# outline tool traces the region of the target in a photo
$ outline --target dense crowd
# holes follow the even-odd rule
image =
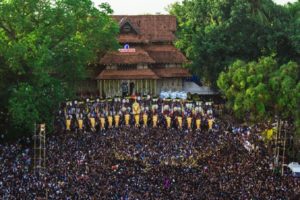
[[[176,126],[166,128],[164,124],[158,127],[128,126],[120,124],[119,127],[100,129],[93,132],[86,130],[86,133],[76,133],[72,130],[66,133],[48,136],[47,141],[47,166],[43,175],[34,174],[32,168],[32,150],[29,139],[11,144],[0,145],[0,199],[35,199],[39,197],[47,197],[51,199],[119,199],[125,200],[138,199],[228,199],[299,199],[300,191],[300,180],[289,175],[282,176],[277,173],[273,165],[273,158],[268,152],[257,131],[257,127],[248,127],[238,126],[226,128],[224,122],[215,117],[213,128],[203,126],[199,129],[195,128],[189,129]]]

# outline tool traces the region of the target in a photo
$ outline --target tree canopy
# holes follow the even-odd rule
[[[90,0],[6,0],[0,2],[0,102],[1,112],[8,113],[9,121],[16,130],[19,127],[25,128],[24,132],[29,131],[33,128],[33,122],[48,122],[50,125],[53,118],[53,110],[58,107],[58,103],[73,94],[75,83],[86,76],[86,68],[89,63],[93,63],[99,56],[109,49],[116,48],[118,44],[116,38],[118,31],[118,25],[111,19],[110,15],[112,11],[108,4],[101,4],[97,9]]]
[[[261,57],[273,54],[280,64],[286,63],[291,60],[300,63],[299,38],[299,2],[285,6],[276,5],[272,0],[229,0],[225,1],[215,0],[185,0],[181,3],[176,3],[170,6],[169,12],[177,17],[178,21],[178,40],[175,45],[185,52],[191,62],[190,67],[201,78],[203,82],[216,87],[216,81],[220,72],[224,70],[231,64],[238,59],[249,61],[257,60]]]
[[[221,73],[217,82],[218,86],[226,97],[228,105],[233,108],[234,111],[238,117],[242,117],[246,120],[257,121],[268,119],[275,119],[275,117],[282,119],[296,120],[298,117],[300,101],[300,66],[295,62],[289,62],[280,66],[276,60],[272,57],[263,57],[257,62],[246,62],[239,60],[233,63],[226,72]]]

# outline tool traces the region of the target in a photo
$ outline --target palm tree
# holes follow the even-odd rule
[[[257,19],[259,23],[266,25],[270,23],[270,18],[269,20],[270,12],[270,6],[275,3],[271,0],[248,0],[249,4],[250,4],[253,17]]]

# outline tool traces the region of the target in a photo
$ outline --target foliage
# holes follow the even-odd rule
[[[297,52],[298,56],[298,62],[300,62],[299,60],[300,58],[300,22],[300,0],[298,0],[298,1],[292,4],[290,3],[286,5],[287,12],[289,13],[291,19],[288,27],[288,35],[292,44],[295,48]]]
[[[187,57],[192,61],[190,66],[196,74],[200,76],[203,82],[214,86],[220,72],[224,70],[231,64],[238,59],[248,61],[258,60],[262,56],[274,55],[280,64],[286,63],[290,60],[294,60],[299,63],[299,29],[295,29],[299,24],[299,17],[298,6],[291,5],[287,7],[277,5],[270,0],[229,0],[225,1],[215,0],[185,0],[181,3],[176,3],[170,6],[169,12],[177,17],[178,21],[178,30],[177,34],[179,39],[176,43],[177,47],[184,51]]]
[[[299,65],[295,62],[289,62],[286,64],[279,66],[278,62],[272,57],[263,57],[257,62],[251,62],[247,63],[239,60],[233,63],[229,68],[227,72],[223,72],[221,73],[217,82],[218,86],[227,98],[229,107],[233,107],[234,112],[240,117],[248,118],[253,121],[257,121],[267,119],[271,119],[277,116],[281,119],[292,119],[296,120],[299,110],[298,110],[300,103],[300,83],[299,78],[300,70]]]
[[[11,1],[0,1],[0,106],[4,111],[9,113],[9,119],[15,127],[25,128],[29,131],[33,121],[40,122],[51,122],[53,115],[53,109],[57,107],[59,101],[73,94],[75,82],[86,77],[86,68],[88,64],[96,61],[99,56],[109,49],[117,47],[116,36],[118,32],[118,27],[108,15],[113,12],[107,4],[101,4],[97,10],[90,0],[54,0],[9,0]]]
[[[36,102],[37,97],[34,90],[30,85],[26,84],[20,84],[18,88],[12,93],[14,93],[10,99],[10,105],[9,107],[11,115],[12,115],[13,123],[16,127],[17,128],[23,128],[28,131],[32,129],[34,122],[38,121],[39,114],[37,109]]]

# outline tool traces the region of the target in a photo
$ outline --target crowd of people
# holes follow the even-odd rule
[[[86,105],[77,101],[62,107],[58,120],[61,127],[69,131],[47,136],[47,146],[46,169],[42,174],[33,173],[32,166],[32,146],[29,139],[10,144],[4,144],[0,146],[0,199],[35,199],[39,197],[51,199],[113,199],[117,200],[166,199],[186,200],[201,199],[299,199],[300,191],[300,179],[286,174],[282,176],[276,172],[273,163],[274,159],[267,150],[255,126],[251,127],[239,126],[229,127],[215,115],[214,105],[203,103],[185,102],[180,115],[165,111],[164,106],[168,105],[172,109],[172,102],[158,100],[157,108],[158,122],[156,127],[149,119],[145,125],[142,120],[137,123],[135,119],[136,111],[127,111],[133,119],[126,124],[126,120],[121,117],[118,125],[113,121],[111,128],[107,116],[114,116],[117,112],[114,107],[104,106],[106,112],[113,112],[106,115],[106,122],[104,126],[95,122],[94,128],[90,119],[93,112],[90,106],[82,107],[82,115],[87,117],[83,123],[82,132],[78,132],[79,126],[72,116],[81,114],[76,112],[76,105]],[[192,116],[193,122],[190,128],[187,122],[180,126],[178,122],[178,116],[182,117],[183,121],[187,121],[187,116]],[[200,112],[201,125],[199,129],[196,124],[198,105],[201,106]],[[88,101],[87,105],[105,104],[106,101],[97,100],[93,102]],[[140,114],[142,114],[142,107],[144,102],[133,99],[130,108],[137,101],[140,105]],[[209,119],[214,119],[212,127],[203,123]],[[69,116],[73,120],[68,128],[65,122]],[[165,116],[170,116],[172,123],[168,127]],[[184,103],[175,101],[173,107]],[[190,108],[185,109],[186,104],[194,104]],[[97,108],[96,106],[95,117],[97,122]],[[99,111],[100,117],[105,115]],[[150,119],[153,111],[149,112]]]

